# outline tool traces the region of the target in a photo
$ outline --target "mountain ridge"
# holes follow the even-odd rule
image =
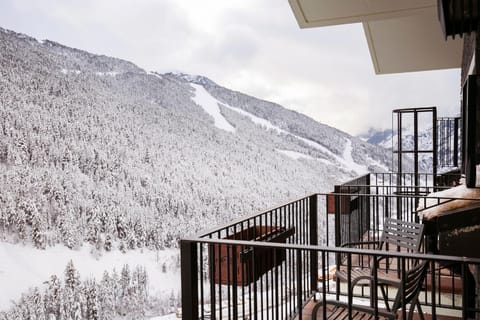
[[[16,252],[14,263],[0,272],[0,282],[11,285],[0,290],[0,306],[8,306],[31,286],[41,286],[47,279],[40,278],[52,272],[47,263],[63,264],[70,259],[80,266],[82,274],[89,273],[82,258],[87,253],[97,262],[96,273],[101,274],[101,268],[121,270],[123,266],[111,257],[121,253],[127,261],[136,260],[145,266],[152,279],[165,279],[155,255],[178,246],[178,239],[211,227],[312,193],[333,191],[333,185],[343,182],[368,171],[383,170],[390,162],[388,152],[277,104],[227,89],[207,78],[167,73],[148,72],[128,61],[90,53],[45,40],[40,42],[30,37],[0,28],[0,189],[0,246],[10,248],[0,251],[0,257]],[[163,296],[163,281],[155,281],[149,291]],[[230,131],[220,128],[214,117],[225,120],[235,129]],[[20,270],[14,264],[32,259],[33,250],[37,259]],[[168,267],[178,279],[178,269],[173,255]],[[168,287],[167,295],[179,292],[179,288]],[[59,251],[63,260],[49,261]],[[23,281],[8,281],[16,278],[27,279]]]

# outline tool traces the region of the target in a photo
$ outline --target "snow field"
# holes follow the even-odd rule
[[[168,249],[157,252],[149,250],[131,250],[124,254],[117,250],[110,252],[104,252],[102,256],[97,259],[92,255],[90,246],[85,245],[78,251],[72,250],[60,245],[42,250],[23,245],[0,242],[0,310],[4,311],[13,306],[12,302],[17,300],[31,287],[43,287],[43,283],[49,280],[51,275],[56,274],[62,281],[65,268],[68,262],[72,260],[82,279],[94,278],[100,280],[105,270],[111,274],[114,268],[119,273],[124,265],[128,264],[131,270],[139,265],[145,266],[148,276],[149,294],[156,297],[169,296],[173,292],[176,297],[180,289],[180,273],[176,265],[178,257],[178,249]],[[162,267],[165,262],[168,271],[163,272]]]

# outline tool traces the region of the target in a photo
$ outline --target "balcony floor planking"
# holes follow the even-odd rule
[[[311,319],[312,315],[312,311],[314,307],[318,302],[314,301],[310,301],[310,302],[306,304],[302,311],[302,320],[309,319]],[[442,315],[438,315],[437,314],[436,319],[441,320],[456,320],[461,319],[461,317],[457,317]],[[320,308],[317,313],[317,319],[320,320],[322,319],[322,309]],[[425,320],[430,320],[432,319],[431,314],[425,313],[424,311],[424,314]],[[418,314],[414,313],[413,319],[415,320],[419,320],[420,318]],[[297,320],[300,320],[299,316],[298,315],[293,319]],[[401,314],[399,314],[397,319],[402,319]],[[364,320],[370,319],[368,318],[361,318]],[[342,318],[332,318],[335,319],[344,319]],[[327,312],[327,319],[328,317],[328,310]],[[374,319],[373,315],[371,318]]]

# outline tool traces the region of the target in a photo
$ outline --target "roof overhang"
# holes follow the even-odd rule
[[[290,4],[298,23],[301,28],[306,28],[355,23],[362,23],[363,25],[375,71],[378,74],[457,68],[461,66],[461,61],[463,42],[461,38],[445,40],[437,15],[437,0],[295,0],[289,0]]]

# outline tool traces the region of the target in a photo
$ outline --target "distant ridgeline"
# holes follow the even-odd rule
[[[201,229],[313,192],[332,190],[332,185],[367,171],[387,170],[389,152],[275,104],[222,88],[206,78],[181,75],[148,73],[129,62],[66,47],[50,41],[41,42],[24,35],[0,29],[0,209],[0,239],[11,242],[32,243],[37,249],[60,243],[74,249],[87,241],[100,250],[147,248],[156,249],[175,246],[179,236],[194,233]],[[192,82],[206,89],[208,100],[222,102],[211,109],[197,104],[199,91],[193,87]],[[218,127],[212,114],[215,110],[235,129],[228,131]]]

